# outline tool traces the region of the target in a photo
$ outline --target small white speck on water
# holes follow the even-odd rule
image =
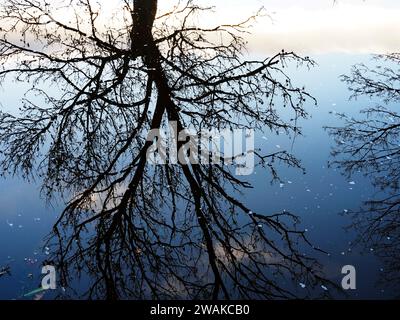
[[[290,181],[287,181],[288,184],[292,184],[294,182]]]
[[[357,183],[354,181],[350,181],[349,184],[351,185],[355,185]]]
[[[282,188],[286,185],[284,183],[280,183],[280,188]]]
[[[305,287],[306,289],[306,285],[303,283],[299,283],[300,287],[304,289]]]
[[[322,285],[321,286],[321,287],[324,291],[328,291],[328,288],[326,286]]]
[[[258,228],[262,228],[264,226],[262,224],[258,224]]]
[[[251,211],[248,212],[249,215],[253,215],[253,212]]]
[[[276,145],[276,148],[280,149],[282,147],[280,145]]]

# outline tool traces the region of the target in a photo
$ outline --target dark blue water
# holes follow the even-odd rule
[[[258,212],[271,213],[286,210],[301,216],[302,226],[314,244],[328,252],[329,255],[307,251],[307,254],[314,254],[321,262],[328,277],[339,284],[341,280],[341,268],[345,265],[354,265],[357,270],[357,289],[349,293],[349,298],[392,298],[396,293],[388,288],[375,286],[384,269],[380,262],[374,255],[373,249],[361,254],[362,248],[353,247],[352,242],[356,235],[353,231],[345,232],[344,227],[350,223],[350,218],[340,214],[347,211],[356,210],[368,199],[374,195],[375,191],[369,179],[361,176],[345,177],[338,171],[327,166],[333,141],[322,127],[342,124],[333,113],[340,112],[356,116],[362,108],[374,103],[367,98],[354,101],[348,101],[349,94],[346,85],[339,81],[340,74],[349,73],[352,64],[363,62],[369,63],[370,56],[364,55],[356,55],[334,54],[314,57],[319,65],[310,70],[290,68],[289,73],[298,85],[304,85],[318,100],[318,107],[310,104],[306,107],[312,118],[300,122],[304,136],[297,136],[294,142],[283,134],[278,136],[269,132],[257,133],[256,147],[270,152],[285,149],[292,152],[302,161],[306,175],[301,170],[279,166],[279,173],[284,183],[271,183],[271,175],[258,167],[249,179],[255,188],[242,196],[247,205]],[[43,246],[43,239],[49,232],[62,206],[62,202],[49,204],[40,196],[40,183],[22,181],[17,178],[8,177],[0,181],[0,267],[10,265],[11,275],[0,277],[0,299],[23,299],[42,298],[35,295],[24,297],[25,294],[37,288],[40,283],[42,262],[49,252]],[[13,84],[0,94],[3,110],[15,110],[18,105],[18,98],[23,86]],[[47,293],[42,297],[50,299],[54,293]],[[84,282],[75,285],[84,286]]]

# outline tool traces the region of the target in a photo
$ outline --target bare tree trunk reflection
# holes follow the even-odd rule
[[[398,288],[400,284],[399,272],[400,268],[400,169],[400,114],[395,111],[395,106],[400,100],[400,68],[400,54],[393,54],[376,56],[377,66],[372,69],[362,64],[354,66],[350,76],[343,76],[342,80],[348,84],[354,98],[361,96],[367,96],[371,98],[379,98],[383,104],[370,107],[362,111],[363,116],[358,119],[351,118],[343,114],[339,115],[346,123],[341,127],[328,127],[330,134],[335,138],[336,146],[332,153],[335,159],[331,164],[342,169],[347,176],[360,172],[371,178],[373,185],[382,191],[373,199],[365,202],[364,207],[358,212],[353,212],[354,223],[352,227],[359,231],[359,240],[369,251],[373,251],[384,263],[385,267],[380,278],[386,286]]]

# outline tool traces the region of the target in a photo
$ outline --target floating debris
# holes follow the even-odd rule
[[[33,300],[36,301],[42,300],[46,292],[47,291],[42,291],[44,292],[39,293],[34,296]]]
[[[354,181],[349,182],[350,185],[355,185],[357,183]]]
[[[321,287],[324,291],[328,291],[328,288],[326,286],[322,285],[321,286]]]
[[[24,261],[27,263],[32,265],[38,262],[38,260],[36,259],[28,258],[24,258]]]
[[[280,183],[280,188],[282,188],[286,185],[284,183]]]
[[[7,220],[6,219],[7,224],[11,227],[15,226],[13,225],[15,224],[11,223]]]
[[[276,145],[276,148],[280,149],[282,147],[280,145]]]
[[[251,211],[248,212],[249,215],[253,215],[253,212]]]
[[[40,288],[38,288],[34,290],[23,295],[24,297],[28,297],[33,296],[35,295],[43,292],[47,290],[45,288],[44,290],[41,286]]]
[[[300,287],[304,289],[305,287],[306,289],[306,285],[303,283],[299,283]]]
[[[10,275],[10,267],[8,266],[4,267],[3,266],[0,270],[0,277],[7,275]]]

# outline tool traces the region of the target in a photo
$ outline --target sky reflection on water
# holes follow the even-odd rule
[[[343,229],[349,222],[349,217],[339,215],[349,210],[355,210],[375,192],[368,179],[357,175],[348,180],[339,171],[327,167],[333,139],[324,131],[323,126],[340,124],[333,112],[342,112],[356,116],[361,108],[371,105],[370,99],[348,100],[349,94],[345,84],[340,82],[339,75],[348,73],[354,63],[369,62],[370,56],[364,55],[333,54],[314,57],[319,65],[309,71],[302,68],[290,71],[297,84],[305,84],[308,91],[318,99],[318,107],[307,106],[312,118],[301,122],[304,136],[297,137],[294,144],[284,135],[279,136],[266,132],[257,134],[256,146],[266,151],[281,149],[291,150],[302,162],[306,170],[305,175],[298,169],[279,167],[283,183],[270,184],[271,177],[259,169],[249,178],[255,188],[242,196],[251,207],[262,212],[268,213],[284,209],[299,215],[312,243],[330,253],[330,255],[318,254],[328,276],[340,285],[342,266],[350,264],[355,266],[358,272],[357,283],[357,290],[348,294],[353,298],[389,298],[394,296],[395,292],[388,289],[374,287],[383,268],[374,256],[372,251],[368,254],[360,254],[360,248],[353,248],[351,244],[355,235],[352,231],[346,233]],[[24,294],[36,288],[40,283],[41,262],[46,259],[46,250],[43,246],[43,238],[49,233],[62,204],[48,205],[41,197],[36,183],[28,183],[16,178],[0,179],[0,267],[8,265],[11,267],[11,276],[0,277],[0,299],[22,299]],[[8,110],[13,109],[17,104],[17,98],[21,91],[19,85],[10,85],[10,88],[3,89],[0,93],[3,109]],[[43,298],[51,298],[53,293],[48,293]],[[77,287],[84,286],[84,279]]]

